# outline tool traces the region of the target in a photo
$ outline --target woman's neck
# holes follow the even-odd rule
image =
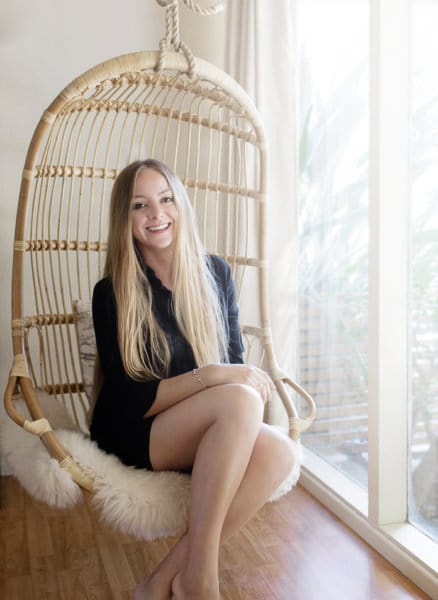
[[[153,270],[155,275],[161,282],[164,287],[172,291],[173,256],[173,252],[172,254],[165,252],[161,253],[150,253],[145,257],[143,257],[147,266]]]

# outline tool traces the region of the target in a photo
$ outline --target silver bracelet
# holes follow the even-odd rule
[[[192,372],[193,376],[195,377],[197,382],[204,388],[206,388],[208,387],[202,377],[196,375],[198,374],[198,368],[194,368]]]

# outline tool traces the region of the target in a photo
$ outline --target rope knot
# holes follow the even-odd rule
[[[165,56],[168,51],[170,46],[173,45],[176,52],[181,52],[185,54],[189,65],[189,76],[191,79],[195,77],[195,58],[189,47],[181,41],[179,27],[179,9],[178,0],[156,0],[161,7],[166,8],[166,36],[160,41],[159,48],[159,58],[155,70],[160,73],[165,67]],[[221,2],[217,2],[211,6],[203,8],[192,0],[183,0],[184,4],[190,9],[199,14],[206,15],[213,15],[223,10],[223,6]]]

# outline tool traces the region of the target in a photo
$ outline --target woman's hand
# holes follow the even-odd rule
[[[198,371],[206,385],[210,387],[227,384],[236,384],[249,385],[259,392],[264,403],[268,402],[271,398],[272,394],[275,389],[275,385],[267,373],[261,369],[252,365],[240,364],[219,364],[213,363],[200,368]]]

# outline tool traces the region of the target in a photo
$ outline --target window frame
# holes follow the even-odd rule
[[[305,447],[301,483],[362,537],[428,594],[435,598],[438,582],[438,544],[408,522],[409,431],[410,411],[409,302],[410,189],[410,153],[409,140],[411,116],[410,78],[412,0],[370,0],[370,93],[369,100],[370,122],[369,215],[369,304],[368,375],[369,389],[368,412],[368,492]]]

